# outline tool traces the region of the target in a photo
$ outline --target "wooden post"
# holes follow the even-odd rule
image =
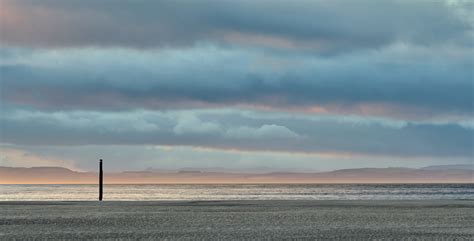
[[[103,174],[102,159],[100,159],[99,164],[99,201],[102,201],[103,197]]]

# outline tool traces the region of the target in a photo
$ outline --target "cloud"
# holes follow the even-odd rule
[[[271,54],[254,50],[221,48],[207,45],[188,49],[173,49],[146,51],[123,49],[89,49],[45,50],[3,49],[0,70],[2,77],[0,81],[3,90],[2,101],[5,106],[30,107],[47,110],[124,110],[140,108],[152,109],[217,107],[230,105],[269,109],[327,113],[343,113],[410,118],[428,118],[432,116],[461,115],[472,115],[473,106],[472,91],[472,51],[464,52],[455,48],[443,48],[436,51],[427,48],[398,44],[381,50],[330,57]]]
[[[191,134],[209,134],[216,133],[221,131],[221,127],[217,124],[212,122],[202,122],[199,118],[194,115],[188,115],[180,117],[177,121],[177,123],[173,129],[173,132],[178,135]]]
[[[147,0],[134,1],[92,0],[75,1],[53,0],[34,1],[30,0],[2,0],[1,41],[11,46],[46,47],[121,46],[143,48],[170,46],[191,46],[196,43],[203,42],[282,49],[291,49],[300,48],[325,53],[337,52],[354,49],[382,47],[400,41],[423,45],[435,45],[448,42],[471,45],[468,40],[472,35],[472,23],[465,13],[471,11],[473,5],[460,3],[454,4],[442,1],[389,1],[379,2],[367,0],[354,2],[340,1],[323,2],[302,0],[298,1],[228,1],[208,0],[197,2],[180,2],[164,0],[157,1]]]
[[[234,139],[274,139],[272,138],[283,139],[289,138],[291,139],[296,138],[300,138],[301,136],[294,132],[283,126],[272,124],[265,124],[258,128],[254,128],[246,126],[242,126],[237,128],[227,130],[225,134],[226,137]]]
[[[223,158],[248,164],[261,158],[274,161],[287,168],[291,160],[296,154],[304,167],[315,166],[304,155],[336,153],[336,159],[317,159],[321,162],[344,159],[347,166],[352,158],[363,164],[366,158],[383,157],[385,163],[394,160],[463,160],[472,160],[474,136],[473,63],[474,20],[472,16],[473,4],[465,1],[330,1],[238,1],[204,0],[199,2],[158,0],[115,1],[111,0],[0,0],[0,142],[18,146],[18,151],[7,150],[8,163],[21,163],[19,156],[35,152],[35,158],[25,158],[33,163],[46,163],[68,158],[63,150],[74,156],[74,164],[92,157],[86,151],[100,152],[100,147],[120,161],[120,166],[141,167],[156,160],[154,145],[187,149],[181,157],[178,150],[166,160],[168,164],[193,158],[196,154],[204,164],[207,157],[212,157],[212,165]]]
[[[367,155],[445,157],[472,157],[472,150],[474,130],[455,123],[426,123],[406,122],[397,125],[377,119],[364,121],[342,117],[315,118],[311,116],[291,114],[276,116],[271,113],[267,114],[235,110],[216,110],[211,111],[201,110],[159,111],[96,112],[84,111],[45,112],[24,110],[4,111],[0,120],[2,124],[2,142],[20,145],[150,145],[189,146],[228,150],[264,151],[306,153],[332,152],[345,153],[357,153]],[[144,130],[123,121],[124,116],[129,120],[142,120],[142,125],[160,127]]]
[[[170,114],[176,118],[176,124],[173,129],[173,133],[177,135],[200,135],[206,138],[213,137],[217,137],[233,139],[258,139],[263,140],[275,138],[279,139],[294,138],[299,138],[300,136],[296,133],[283,126],[272,124],[265,124],[259,127],[239,126],[230,126],[224,127],[225,123],[219,123],[215,121],[203,121],[193,112],[186,111],[181,113],[180,111],[178,115]],[[163,115],[167,117],[167,114]]]

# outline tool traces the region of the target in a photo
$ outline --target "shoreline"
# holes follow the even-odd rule
[[[95,200],[26,200],[22,201],[16,200],[0,200],[0,205],[29,205],[33,203],[44,205],[50,205],[55,203],[59,204],[63,203],[88,204],[99,203],[124,204],[128,203],[133,204],[153,203],[157,204],[166,203],[194,203],[217,202],[215,203],[224,202],[242,202],[240,203],[264,202],[299,203],[306,203],[323,204],[328,202],[335,203],[342,203],[346,202],[359,203],[380,203],[380,204],[393,202],[400,203],[408,203],[412,202],[414,203],[429,202],[433,203],[456,202],[473,202],[473,208],[474,206],[474,198],[470,199],[373,199],[369,200],[365,199],[317,199],[313,200],[299,199],[256,199],[252,200],[232,199],[210,199],[172,200],[173,199],[167,200],[101,200],[103,201]]]
[[[428,182],[424,181],[416,182],[391,182],[389,181],[385,182],[381,181],[367,182],[301,182],[224,182],[218,181],[220,182],[134,182],[126,182],[128,183],[114,182],[104,183],[104,186],[121,185],[440,185],[444,184],[451,185],[474,185],[474,182],[464,182],[466,181],[459,182],[455,181],[435,182]],[[19,183],[21,182],[9,183],[0,183],[0,187],[2,185],[94,185],[98,186],[97,181],[93,181],[91,182],[52,182],[48,183],[36,182],[35,183],[31,182]]]

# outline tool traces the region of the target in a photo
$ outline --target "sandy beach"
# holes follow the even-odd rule
[[[433,239],[474,239],[474,200],[440,200],[438,201],[202,201],[110,202],[0,202],[0,239],[38,239],[42,240],[61,239],[89,240],[94,239],[153,239],[186,240],[287,239],[390,239],[412,238]]]

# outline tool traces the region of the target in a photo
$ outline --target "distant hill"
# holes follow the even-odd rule
[[[73,171],[69,169],[60,167],[33,167],[29,168],[11,167],[0,167],[0,184],[19,183],[19,184],[40,183],[81,183],[83,182],[88,183],[88,182],[92,183],[92,180],[96,178],[97,174],[93,172],[79,172]]]
[[[406,168],[372,168],[344,169],[327,172],[308,173],[294,172],[248,173],[241,173],[210,171],[204,171],[197,169],[193,169],[162,172],[144,171],[104,173],[104,182],[109,184],[116,183],[474,183],[474,170],[471,168],[463,168],[467,165],[450,165],[448,166],[432,166],[418,169]],[[0,184],[36,184],[40,183],[61,184],[97,184],[97,173],[93,172],[78,172],[59,167],[38,167],[28,168],[0,167]]]
[[[460,164],[456,165],[441,165],[429,166],[421,168],[421,169],[426,170],[474,170],[474,164]]]
[[[246,174],[253,173],[260,173],[279,172],[284,170],[280,168],[280,169],[269,167],[247,168],[229,168],[217,167],[205,168],[185,167],[187,168],[173,169],[162,169],[148,168],[144,171],[154,172],[156,173],[184,171],[183,172],[189,171],[204,172],[209,172],[230,173],[248,173]],[[292,169],[291,172],[300,172],[302,173],[317,172],[316,170]]]

